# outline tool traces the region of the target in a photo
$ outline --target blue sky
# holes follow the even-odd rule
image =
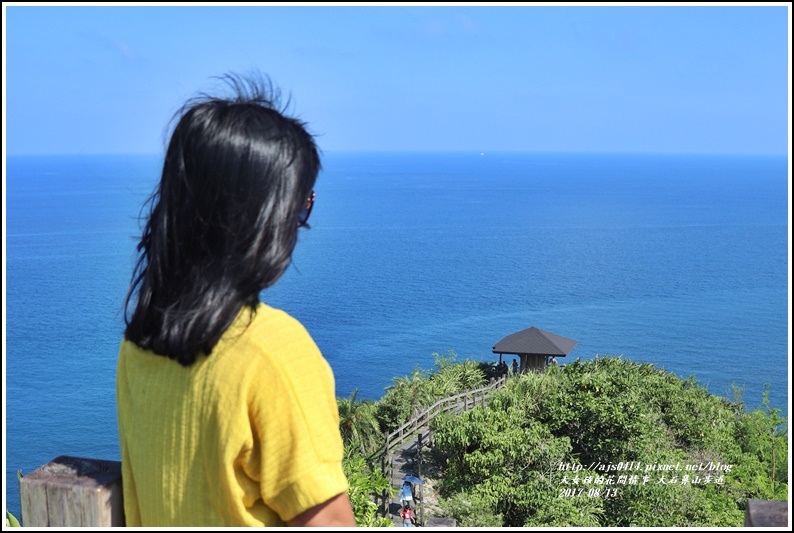
[[[691,6],[452,6],[448,7],[398,6],[147,6],[57,7],[4,4],[5,154],[162,152],[166,122],[183,101],[200,90],[212,90],[211,77],[228,72],[263,71],[292,98],[292,110],[309,124],[323,150],[411,150],[740,153],[788,154],[790,108],[789,11],[788,5],[699,7]]]

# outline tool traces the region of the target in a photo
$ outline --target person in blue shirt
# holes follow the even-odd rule
[[[400,496],[402,507],[410,509],[413,503],[413,494],[411,484],[408,482],[404,482],[400,492]]]

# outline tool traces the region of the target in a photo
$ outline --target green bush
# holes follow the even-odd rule
[[[345,458],[343,462],[343,468],[348,480],[348,497],[351,503],[357,526],[362,527],[393,527],[394,523],[389,519],[378,515],[378,509],[375,500],[375,495],[380,495],[385,491],[389,497],[394,496],[394,491],[390,484],[389,480],[385,478],[381,471],[376,468],[370,468],[362,456],[354,454]]]
[[[501,521],[500,526],[629,526],[652,527],[711,526],[715,527],[742,526],[747,498],[786,500],[788,487],[786,424],[777,409],[769,409],[768,392],[764,396],[765,409],[747,413],[741,403],[711,395],[691,377],[684,380],[653,365],[631,362],[618,357],[600,357],[586,362],[579,360],[561,367],[549,367],[546,372],[523,374],[493,395],[487,408],[478,408],[456,417],[437,417],[433,424],[436,446],[446,453],[440,490],[449,503],[448,510],[462,523]]]
[[[435,371],[417,368],[408,376],[393,378],[393,384],[387,388],[385,396],[378,401],[375,408],[375,417],[383,434],[391,432],[419,412],[428,407],[438,400],[448,396],[478,388],[486,384],[486,376],[481,364],[470,360],[456,362],[457,356],[451,350],[445,357],[433,352]]]

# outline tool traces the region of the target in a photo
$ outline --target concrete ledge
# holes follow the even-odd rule
[[[774,501],[751,499],[747,502],[744,527],[788,527],[788,502],[782,501]]]
[[[447,528],[456,527],[456,521],[454,518],[442,517],[431,517],[426,520],[424,526],[427,527],[442,527]]]

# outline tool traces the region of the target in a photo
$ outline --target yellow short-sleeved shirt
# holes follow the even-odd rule
[[[285,313],[260,303],[249,325],[251,311],[244,309],[210,354],[187,368],[168,358],[145,351],[125,338],[121,343],[117,373],[117,401],[125,515],[128,526],[276,526],[348,489],[341,464],[343,452],[332,371],[303,325]]]

